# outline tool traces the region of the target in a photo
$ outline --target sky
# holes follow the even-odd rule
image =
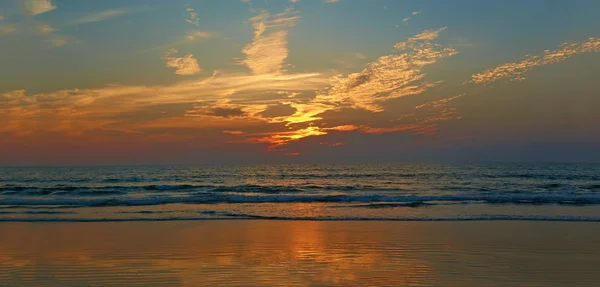
[[[487,162],[491,161],[558,162],[600,162],[600,43],[600,0],[419,1],[383,0],[171,0],[115,0],[93,1],[65,0],[2,0],[0,6],[0,165],[202,164],[231,163]]]

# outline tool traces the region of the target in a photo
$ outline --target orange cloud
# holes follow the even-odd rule
[[[432,83],[423,80],[426,75],[420,71],[423,67],[433,64],[440,59],[457,54],[457,50],[450,48],[444,48],[437,44],[432,43],[445,28],[437,30],[429,30],[410,38],[405,42],[400,42],[395,45],[396,50],[403,53],[386,55],[369,64],[367,68],[358,73],[354,73],[342,78],[336,79],[336,83],[328,90],[327,94],[319,94],[314,101],[322,103],[334,103],[338,105],[347,104],[354,108],[363,109],[374,112],[382,111],[381,102],[392,99],[406,96],[420,94],[439,83],[437,82]]]
[[[224,130],[223,133],[227,134],[236,135],[241,135],[245,134],[245,132],[236,130],[231,130],[233,131],[228,130]]]
[[[242,62],[256,74],[275,74],[282,73],[283,63],[288,55],[287,41],[288,31],[284,28],[294,26],[300,17],[290,9],[286,9],[283,13],[272,15],[265,10],[256,16],[250,19],[250,21],[255,30],[253,41],[243,48],[243,52],[247,57]]]
[[[448,98],[430,102],[415,107],[415,109],[421,109],[426,107],[435,108],[441,108],[445,107],[448,103],[463,96],[465,94],[462,94]]]
[[[331,132],[356,132],[374,134],[404,131],[431,135],[435,130],[435,122],[458,117],[451,108],[416,119],[416,123],[384,127],[372,127],[365,125],[345,124],[329,127],[322,122],[325,112],[358,109],[375,113],[383,111],[387,100],[423,93],[440,82],[428,82],[422,69],[458,52],[451,48],[445,48],[433,42],[445,28],[425,31],[395,45],[394,53],[380,57],[359,72],[331,77],[320,73],[289,74],[282,68],[287,55],[287,29],[295,24],[299,18],[298,13],[288,9],[282,13],[274,15],[263,12],[250,19],[255,31],[253,40],[243,50],[246,57],[243,62],[253,73],[228,73],[216,71],[210,76],[159,86],[126,86],[110,85],[97,89],[75,89],[30,95],[24,90],[0,94],[0,121],[7,124],[0,127],[0,133],[24,136],[53,132],[58,134],[83,136],[89,133],[128,134],[142,137],[171,130],[193,129],[240,137],[235,142],[267,144],[269,151],[309,137],[326,135]],[[174,68],[178,75],[192,75],[201,71],[194,56],[175,57],[173,48],[164,57],[168,66]],[[264,113],[270,108],[283,105],[289,108],[286,113]],[[457,97],[424,104],[436,109]],[[329,146],[342,146],[344,142],[335,142]],[[267,133],[247,132],[261,130],[271,130]]]
[[[433,125],[411,124],[401,125],[390,127],[381,127],[377,128],[371,127],[364,127],[360,130],[368,134],[377,134],[390,133],[404,131],[409,131],[414,132],[418,134],[429,135],[433,135],[438,129]]]
[[[271,150],[289,143],[295,141],[308,137],[315,136],[319,136],[326,135],[327,132],[318,127],[313,126],[309,126],[309,127],[301,129],[282,132],[277,132],[268,134],[265,136],[247,139],[245,142],[254,143],[265,143],[269,144],[268,150]]]
[[[175,73],[179,75],[193,75],[198,73],[202,71],[196,59],[192,54],[188,54],[182,57],[173,57],[172,55],[178,52],[177,50],[173,48],[168,51],[163,58],[164,58],[167,63],[167,67],[175,68]]]
[[[565,43],[555,50],[548,50],[544,51],[543,55],[528,55],[519,61],[506,63],[491,69],[485,70],[484,72],[472,75],[471,79],[465,83],[488,84],[506,78],[515,81],[519,81],[524,80],[527,72],[536,67],[561,62],[575,55],[585,53],[600,51],[600,38],[589,38],[588,40],[576,43]]]
[[[351,125],[344,125],[342,126],[337,126],[330,128],[328,128],[328,130],[337,131],[352,131],[356,130],[360,128],[359,126]]]

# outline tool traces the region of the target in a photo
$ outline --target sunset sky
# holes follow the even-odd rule
[[[421,1],[383,0],[169,0],[115,0],[93,1],[69,0],[2,0],[0,8],[0,165],[64,165],[193,163],[344,162],[424,161],[431,162],[480,161],[600,161],[600,0]]]

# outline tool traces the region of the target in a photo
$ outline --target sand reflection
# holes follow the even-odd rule
[[[0,278],[0,285],[17,286],[39,286],[41,280],[44,286],[121,286],[125,285],[146,286],[303,286],[405,286],[428,286],[433,275],[427,262],[410,255],[410,250],[400,246],[390,246],[389,232],[370,230],[347,224],[337,228],[335,222],[212,221],[202,222],[129,223],[12,224],[3,226],[3,239],[0,243],[0,273],[9,274]]]
[[[276,286],[557,286],[598,286],[600,276],[596,270],[600,263],[600,250],[597,246],[598,228],[596,223],[583,224],[564,222],[439,222],[291,221],[215,221],[92,223],[0,223],[0,286]]]

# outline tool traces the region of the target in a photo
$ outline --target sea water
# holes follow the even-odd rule
[[[568,221],[600,221],[600,164],[564,164],[554,163],[536,164],[499,163],[495,164],[363,164],[359,165],[309,164],[168,166],[42,167],[0,167],[0,221],[121,221],[243,219],[300,220],[537,220]]]

